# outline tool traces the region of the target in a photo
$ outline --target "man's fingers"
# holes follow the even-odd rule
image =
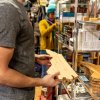
[[[48,55],[42,55],[38,58],[41,60],[48,60],[52,59],[52,57]]]
[[[49,67],[53,64],[49,63],[48,62],[47,67]]]
[[[60,72],[56,72],[56,73],[52,75],[53,78],[58,77],[59,74],[60,76]]]
[[[51,59],[53,58],[49,55],[45,55],[45,58],[50,59]]]
[[[55,86],[61,83],[61,80],[57,79],[56,80],[56,81],[54,85]]]

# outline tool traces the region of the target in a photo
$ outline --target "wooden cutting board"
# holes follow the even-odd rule
[[[78,75],[76,73],[67,62],[62,55],[57,53],[50,50],[46,50],[47,53],[52,57],[51,61],[52,65],[47,71],[48,74],[53,74],[57,72],[60,72],[59,79],[61,79],[65,78],[71,80],[74,78],[72,77],[73,75],[75,79],[76,77],[77,79]]]

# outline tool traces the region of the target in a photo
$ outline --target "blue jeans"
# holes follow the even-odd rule
[[[34,98],[34,94],[33,90],[27,90],[14,88],[6,86],[1,86],[0,84],[0,100],[34,100],[33,96]]]
[[[34,77],[41,77],[42,69],[42,65],[41,65],[36,62],[35,61],[34,73],[35,71]]]
[[[47,68],[48,67],[44,65],[40,66],[42,67],[42,70],[41,77],[44,77],[47,73],[46,74]],[[46,54],[46,50],[40,50],[40,54]]]

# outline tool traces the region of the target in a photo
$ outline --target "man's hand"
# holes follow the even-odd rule
[[[61,74],[58,72],[52,75],[45,75],[47,76],[43,77],[42,82],[43,82],[43,86],[52,87],[56,86],[57,85],[61,82],[58,78],[58,74],[59,75]]]
[[[51,62],[49,61],[53,58],[49,56],[51,55],[41,54],[43,55],[35,55],[35,61],[40,64],[43,65],[45,65],[49,67],[51,66]]]

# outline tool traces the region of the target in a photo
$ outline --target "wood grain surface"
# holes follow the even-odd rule
[[[47,53],[52,57],[51,61],[52,65],[47,71],[48,74],[54,74],[56,72],[60,72],[59,79],[61,79],[65,78],[71,80],[74,78],[72,77],[77,78],[78,76],[76,73],[67,62],[62,55],[57,53],[50,50],[46,50]]]

